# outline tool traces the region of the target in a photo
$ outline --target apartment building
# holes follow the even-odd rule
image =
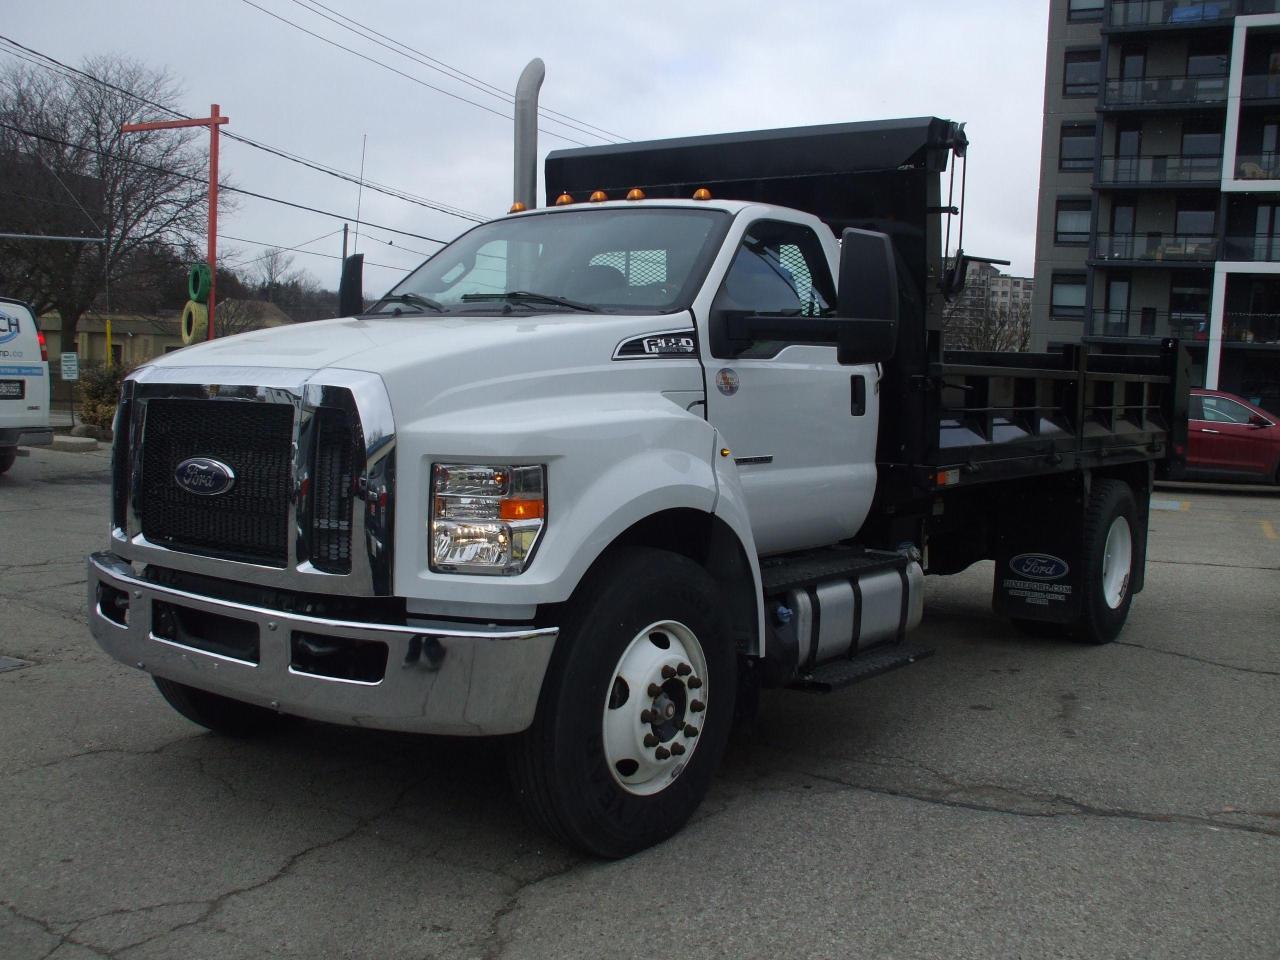
[[[1004,274],[991,264],[975,262],[967,265],[965,286],[945,311],[945,345],[949,350],[1026,350],[1029,346],[1029,324],[1034,284],[1032,278],[1016,277]],[[948,268],[953,263],[949,257]]]
[[[1033,350],[1087,337],[1100,343],[1179,336],[1191,348],[1197,383],[1242,394],[1280,413],[1280,0],[1051,0],[1032,323]]]

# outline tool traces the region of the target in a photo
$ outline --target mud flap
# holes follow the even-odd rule
[[[993,590],[993,610],[998,615],[1011,618],[1058,623],[1075,623],[1081,616],[1081,588],[1085,574],[1083,558],[1083,523],[1085,504],[1083,484],[1058,484],[1052,493],[1042,490],[1038,499],[1015,504],[1002,514],[996,545]]]

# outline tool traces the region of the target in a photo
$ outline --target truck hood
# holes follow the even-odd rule
[[[528,383],[567,376],[592,377],[609,367],[635,367],[612,362],[615,350],[622,342],[648,334],[694,328],[689,313],[643,316],[554,312],[490,316],[410,315],[382,318],[354,317],[295,324],[246,333],[185,348],[153,361],[154,368],[226,367],[289,369],[315,371],[334,368],[370,372],[383,377],[398,417],[421,415],[427,405],[449,393],[458,403],[477,403],[476,390],[484,390],[490,403],[500,396],[510,399],[527,393]],[[700,368],[688,358],[681,365],[697,368],[696,386],[701,387]]]

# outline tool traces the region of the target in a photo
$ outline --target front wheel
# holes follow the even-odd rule
[[[0,448],[0,475],[6,472],[12,467],[16,460],[17,452],[17,448]]]
[[[664,840],[680,829],[701,802],[725,750],[734,715],[736,663],[732,644],[723,627],[719,588],[702,567],[685,557],[659,550],[634,547],[610,556],[580,587],[568,605],[533,725],[511,743],[510,766],[518,795],[533,818],[561,841],[600,857],[620,858]]]

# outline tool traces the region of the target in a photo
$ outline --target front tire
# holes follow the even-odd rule
[[[247,738],[267,733],[279,724],[281,717],[272,711],[160,677],[153,676],[154,683],[166,701],[179,713],[193,722],[221,735],[237,738]]]
[[[0,475],[6,472],[16,463],[17,453],[16,448],[4,448],[0,450]]]
[[[734,718],[737,657],[724,629],[719,588],[701,566],[682,556],[649,548],[628,548],[611,556],[581,585],[567,606],[557,647],[545,679],[534,724],[512,742],[509,757],[516,792],[533,819],[562,842],[602,858],[620,858],[664,840],[680,829],[700,804],[723,755]]]
[[[1082,613],[1074,632],[1077,638],[1085,643],[1102,644],[1116,640],[1126,620],[1132,600],[1131,586],[1134,564],[1138,560],[1137,507],[1131,488],[1123,481],[1108,479],[1095,481],[1086,511],[1083,542]]]

